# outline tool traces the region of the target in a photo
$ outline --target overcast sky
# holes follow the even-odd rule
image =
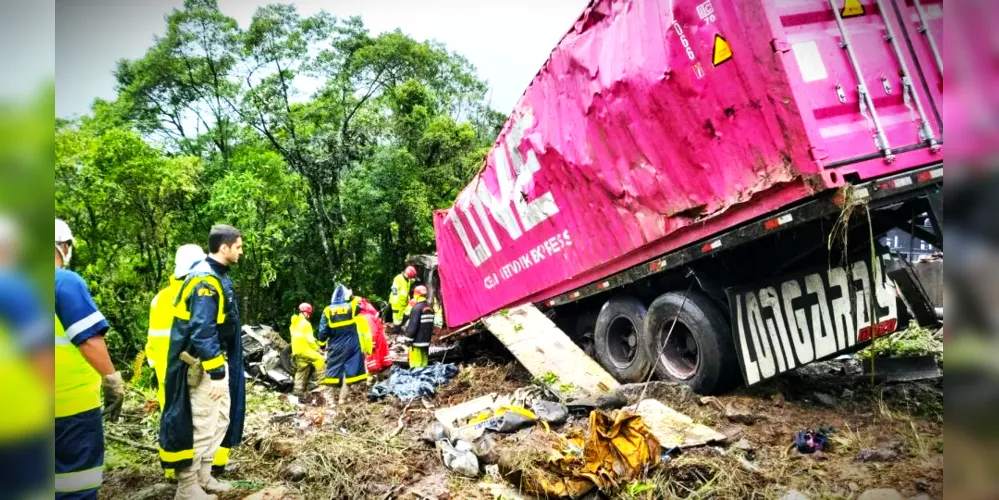
[[[587,4],[587,0],[421,0],[306,0],[294,2],[277,0],[218,0],[223,13],[236,19],[241,27],[247,27],[257,7],[270,3],[295,3],[301,15],[307,16],[324,9],[339,17],[360,15],[372,34],[399,28],[417,40],[434,39],[445,44],[449,50],[461,53],[477,68],[479,77],[488,81],[493,107],[505,113],[510,111],[554,46]],[[109,99],[115,96],[112,72],[118,59],[141,57],[152,43],[153,35],[163,35],[165,27],[164,15],[183,5],[183,0],[56,0],[55,17],[56,116],[65,118],[88,113],[92,101],[98,97]]]

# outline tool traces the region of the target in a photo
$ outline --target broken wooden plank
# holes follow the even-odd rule
[[[553,389],[560,390],[567,398],[586,397],[610,391],[618,387],[618,382],[580,348],[550,320],[533,305],[524,305],[494,314],[482,320],[486,327],[518,360],[535,378],[542,378],[550,372],[559,378]]]
[[[647,399],[640,402],[635,409],[635,413],[641,416],[644,423],[660,443],[662,447],[667,449],[677,446],[681,448],[700,446],[712,442],[726,440],[724,435],[702,424],[697,424],[688,416],[678,412],[658,401],[653,399]]]

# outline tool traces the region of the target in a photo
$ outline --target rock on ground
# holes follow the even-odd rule
[[[897,490],[888,488],[882,488],[880,489],[875,489],[866,491],[859,496],[857,500],[904,500],[904,498]]]
[[[266,488],[244,498],[243,500],[300,500],[301,496],[297,493],[283,486]]]
[[[808,500],[808,497],[802,493],[796,490],[790,490],[784,494],[779,500]]]

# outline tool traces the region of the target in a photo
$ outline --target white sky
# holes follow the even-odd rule
[[[508,114],[554,46],[586,6],[588,0],[421,0],[307,0],[299,1],[219,0],[220,9],[246,28],[258,6],[270,3],[295,3],[301,15],[308,16],[324,9],[339,17],[360,15],[369,31],[374,34],[398,28],[418,40],[434,39],[466,57],[477,68],[478,76],[488,82],[493,108]],[[183,5],[183,0],[55,0],[55,20],[56,116],[65,118],[88,113],[95,97],[111,99],[115,96],[113,72],[117,59],[141,57],[152,43],[153,35],[162,35],[165,29],[164,15]]]

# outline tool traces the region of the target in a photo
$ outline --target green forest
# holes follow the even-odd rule
[[[465,184],[475,175],[506,117],[487,106],[487,86],[466,59],[436,42],[415,40],[400,31],[372,34],[359,18],[338,18],[324,11],[307,18],[290,5],[271,5],[258,9],[246,29],[220,10],[215,0],[186,0],[183,8],[167,15],[165,31],[140,59],[119,61],[114,72],[116,98],[95,100],[88,115],[55,123],[55,214],[69,223],[78,239],[71,267],[85,278],[98,305],[113,327],[107,338],[115,364],[124,370],[145,344],[149,304],[155,293],[167,284],[176,247],[189,242],[206,246],[209,228],[216,223],[232,224],[244,233],[245,255],[233,272],[245,324],[268,324],[283,332],[297,304],[306,301],[318,306],[326,304],[337,281],[346,283],[360,295],[376,300],[386,298],[391,280],[408,255],[434,252],[432,210],[448,207]]]

